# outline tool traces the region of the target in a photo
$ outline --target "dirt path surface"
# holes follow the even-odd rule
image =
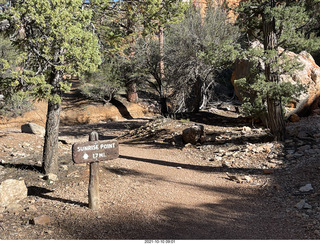
[[[284,143],[274,142],[266,129],[256,128],[232,115],[226,116],[216,115],[215,111],[194,114],[190,117],[178,120],[158,118],[146,118],[115,121],[106,120],[88,124],[62,125],[60,129],[58,180],[47,180],[41,172],[43,137],[32,134],[22,133],[18,123],[29,122],[22,119],[12,124],[1,127],[0,136],[0,183],[8,179],[23,180],[28,188],[28,196],[19,203],[0,208],[0,240],[56,239],[187,239],[318,239],[320,235],[320,163],[319,159],[320,147],[320,116],[315,116],[303,119],[299,123],[288,123],[288,137]],[[88,190],[89,166],[85,164],[73,164],[71,157],[71,148],[73,143],[87,141],[89,132],[98,131],[101,140],[116,139],[120,142],[120,157],[114,160],[100,163],[100,211],[93,211],[88,208]],[[204,125],[207,136],[206,142],[201,145],[184,144],[181,139],[182,130],[189,127],[195,123]],[[46,218],[47,222],[42,224],[35,224],[34,219],[40,216]],[[299,189],[308,184],[313,185],[309,191],[303,191]]]
[[[60,159],[61,166],[58,181],[44,180],[38,169],[40,165],[42,145],[42,138],[36,135],[22,133],[16,129],[1,132],[0,155],[2,159],[0,181],[11,178],[24,180],[28,188],[28,197],[14,207],[5,209],[0,215],[0,239],[198,239],[317,239],[319,231],[319,208],[318,175],[319,159],[310,157],[307,166],[299,167],[299,163],[295,163],[293,168],[289,163],[278,162],[266,167],[266,163],[276,162],[276,155],[283,159],[281,145],[262,139],[266,136],[263,130],[244,127],[207,126],[208,138],[213,131],[222,133],[214,141],[196,146],[174,144],[171,139],[184,128],[190,126],[191,122],[158,119],[147,124],[148,120],[139,120],[123,121],[73,127],[65,126],[61,128]],[[88,198],[87,194],[89,165],[74,165],[71,160],[71,148],[73,141],[87,141],[87,134],[93,129],[99,131],[102,139],[118,137],[120,144],[120,157],[114,160],[100,163],[100,196],[101,208],[98,212],[88,209]],[[44,215],[50,217],[50,223],[43,225],[33,225],[29,220]],[[311,209],[296,209],[295,204],[304,198],[312,205]],[[314,188],[313,192],[299,193],[298,188],[311,181]],[[240,181],[230,179],[227,174],[239,177]],[[274,167],[272,174],[264,174],[271,166]],[[244,140],[244,144],[238,144],[239,140]],[[255,140],[262,141],[254,144]]]

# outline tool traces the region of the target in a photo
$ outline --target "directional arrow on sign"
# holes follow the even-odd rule
[[[86,152],[83,156],[83,159],[86,160],[90,157],[89,156]]]

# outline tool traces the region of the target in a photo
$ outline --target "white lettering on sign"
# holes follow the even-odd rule
[[[92,151],[102,149],[106,149],[115,148],[115,143],[110,143],[112,144],[100,144],[100,148],[99,149],[99,145],[90,145],[79,147],[77,147],[77,152],[88,151]]]
[[[86,151],[99,150],[99,149],[98,145],[87,145],[89,146],[77,147],[77,152]]]
[[[106,156],[106,154],[104,153],[93,153],[93,159],[97,159],[96,160],[99,158],[107,157]]]
[[[106,149],[111,148],[115,148],[115,143],[111,143],[113,144],[100,144],[100,149]]]

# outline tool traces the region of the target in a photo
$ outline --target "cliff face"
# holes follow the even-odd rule
[[[213,1],[215,5],[221,5],[225,3],[225,0],[192,0],[193,4],[196,6],[201,8],[201,11],[204,16],[205,12],[205,8],[207,5],[207,3]],[[245,0],[226,0],[228,6],[232,8],[238,5],[239,3],[240,2]],[[229,15],[229,16],[233,21],[236,18],[233,12],[232,11]]]

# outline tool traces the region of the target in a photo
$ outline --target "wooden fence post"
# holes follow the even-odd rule
[[[99,162],[90,162],[89,184],[88,191],[89,204],[89,208],[93,210],[99,210],[100,206],[99,186]],[[99,140],[99,136],[97,132],[94,131],[90,133],[89,137],[89,141],[97,141]]]

